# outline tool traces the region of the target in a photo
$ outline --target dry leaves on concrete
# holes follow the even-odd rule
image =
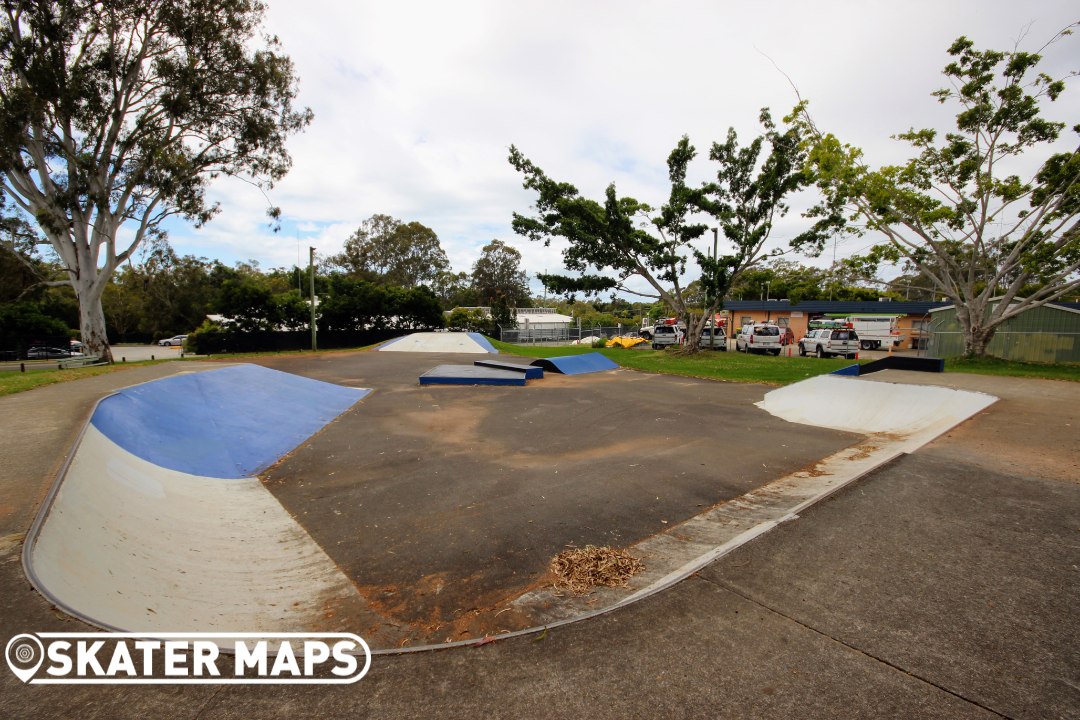
[[[624,550],[607,547],[598,547],[590,545],[583,548],[574,548],[560,553],[550,562],[550,569],[556,578],[555,587],[579,594],[587,593],[596,586],[621,587],[625,586],[629,578],[645,569],[644,563]]]

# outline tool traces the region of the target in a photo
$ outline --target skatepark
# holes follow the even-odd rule
[[[950,454],[948,463],[986,463],[997,435],[964,429],[1005,415],[983,381],[959,389],[939,386],[956,378],[890,371],[863,378],[823,377],[778,389],[651,375],[618,369],[572,375],[549,373],[522,386],[422,386],[417,379],[436,366],[472,363],[474,351],[365,352],[259,359],[258,365],[184,364],[183,374],[98,394],[75,427],[38,508],[29,500],[11,512],[12,518],[40,509],[22,550],[32,584],[61,612],[94,626],[124,630],[346,630],[362,633],[377,653],[494,643],[502,662],[530,657],[547,631],[599,638],[663,605],[674,611],[705,573],[725,580],[748,603],[778,581],[803,599],[785,612],[795,616],[811,597],[826,619],[838,611],[806,586],[809,558],[757,565],[750,559],[853,498],[852,493],[920,459],[959,430],[969,455]],[[553,589],[545,568],[559,550],[592,544],[626,548],[644,560],[646,570],[622,588],[604,588],[580,597]],[[884,523],[852,541],[845,529],[834,532],[829,562],[838,562],[889,534]],[[1026,473],[1068,475],[1072,471],[1033,451]],[[459,662],[436,654],[420,661],[393,660],[388,673],[408,672],[406,662],[450,669]],[[671,629],[723,632],[695,611]],[[1024,391],[1002,399],[1013,421]],[[371,684],[393,683],[375,667]],[[1076,503],[1068,485],[1061,513]],[[968,702],[947,693],[952,711]],[[836,522],[857,526],[856,514]],[[738,636],[741,619],[727,627]]]
[[[659,591],[901,453],[909,452],[993,403],[992,395],[826,375],[768,392],[755,408],[737,389],[702,381],[640,376],[592,354],[547,361],[548,376],[523,389],[501,385],[511,370],[450,363],[423,372],[435,352],[496,353],[470,334],[417,333],[360,356],[367,372],[362,389],[245,364],[180,375],[122,390],[99,403],[25,545],[25,565],[33,583],[60,607],[95,626],[130,632],[360,630],[376,652],[465,643],[517,632],[531,632],[591,616]],[[624,587],[577,597],[554,588],[545,567],[563,548],[592,545],[632,549],[648,569]],[[424,380],[447,380],[454,388],[425,387]]]

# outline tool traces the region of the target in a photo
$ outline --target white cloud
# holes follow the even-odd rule
[[[768,105],[779,118],[795,103],[794,91],[774,63],[795,82],[820,124],[865,150],[871,163],[889,163],[904,158],[902,145],[887,138],[911,126],[944,125],[951,115],[928,96],[941,85],[947,46],[964,33],[980,47],[1009,48],[1030,23],[1026,47],[1035,47],[1075,18],[1074,3],[1048,0],[1023,4],[1003,1],[872,3],[834,0],[813,3],[623,2],[406,2],[311,0],[269,0],[267,31],[279,36],[300,77],[301,101],[316,112],[312,126],[289,143],[295,167],[269,196],[285,212],[285,228],[278,234],[269,231],[265,200],[257,190],[237,181],[219,181],[212,191],[223,212],[201,231],[175,224],[169,228],[177,250],[231,261],[252,258],[266,267],[295,263],[297,246],[315,245],[323,255],[336,252],[359,223],[376,212],[421,222],[436,230],[456,270],[469,270],[484,244],[497,237],[518,247],[530,274],[560,268],[559,252],[513,235],[510,214],[528,211],[530,198],[506,158],[512,143],[551,175],[597,197],[612,180],[623,192],[657,204],[666,196],[666,156],[680,136],[688,133],[701,154],[693,170],[702,180],[711,173],[706,152],[733,125],[747,141],[756,133],[758,109]],[[1060,75],[1075,63],[1074,40],[1049,52],[1046,69]],[[1073,91],[1050,114],[1075,122],[1079,108]],[[804,225],[794,212],[776,230],[780,239],[795,234]],[[857,240],[841,246],[841,254],[860,248]]]

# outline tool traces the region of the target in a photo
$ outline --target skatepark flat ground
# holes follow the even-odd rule
[[[359,629],[374,648],[425,644],[475,638],[544,624],[510,606],[515,597],[552,581],[545,573],[551,558],[568,547],[629,546],[859,441],[859,435],[784,422],[753,406],[767,388],[619,371],[569,377],[551,373],[522,387],[419,387],[416,377],[448,356],[366,353],[315,362],[292,359],[273,362],[276,369],[373,388],[372,394],[262,476],[267,487],[356,584],[372,608],[384,614],[384,625]]]
[[[564,717],[577,714],[593,717],[1076,717],[1080,701],[1080,624],[1077,601],[1080,596],[1080,490],[1076,441],[1080,418],[1080,384],[964,375],[933,376],[887,371],[879,379],[949,385],[996,394],[1002,400],[924,448],[898,460],[663,593],[606,616],[528,637],[451,651],[377,658],[367,678],[346,687],[26,687],[8,672],[0,680],[0,717],[308,717],[353,714],[369,717]],[[180,363],[113,374],[0,398],[5,430],[0,440],[0,621],[6,638],[20,632],[91,630],[52,609],[24,580],[18,558],[22,535],[94,400],[110,388],[192,367]],[[301,374],[357,386],[376,387],[377,368],[353,367],[319,356]],[[767,388],[735,385],[749,400]],[[287,371],[288,358],[266,363]]]

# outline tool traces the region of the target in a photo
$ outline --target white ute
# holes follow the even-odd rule
[[[859,336],[854,330],[846,329],[826,329],[811,330],[798,343],[800,356],[812,354],[820,358],[831,356],[844,356],[849,359],[855,359],[859,345]]]

